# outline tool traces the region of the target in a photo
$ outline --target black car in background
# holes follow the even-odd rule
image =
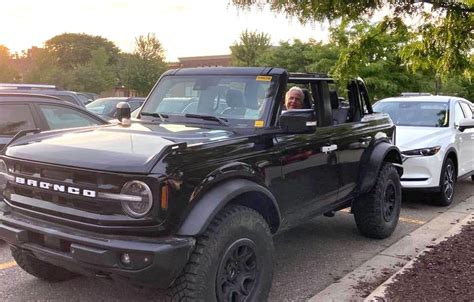
[[[23,93],[32,93],[37,94],[48,95],[56,97],[62,100],[76,105],[84,108],[86,104],[92,101],[91,97],[90,97],[85,93],[80,93],[72,91],[64,90],[56,85],[38,84],[29,84],[7,83],[0,83],[0,92]]]
[[[107,124],[108,122],[101,118],[78,106],[73,105],[58,98],[50,96],[26,93],[11,93],[0,91],[0,150],[11,140],[14,135],[20,131],[25,130],[38,129],[42,131]]]
[[[90,103],[85,106],[90,111],[108,120],[115,119],[116,117],[116,105],[121,102],[127,102],[132,110],[133,111],[140,107],[144,102],[146,98],[140,97],[109,97],[105,98],[101,98],[97,99]]]

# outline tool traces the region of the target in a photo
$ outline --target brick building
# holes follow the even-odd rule
[[[231,54],[227,55],[222,55],[204,56],[182,57],[178,58],[179,62],[172,62],[168,63],[168,68],[179,68],[202,67],[224,67],[231,66]]]

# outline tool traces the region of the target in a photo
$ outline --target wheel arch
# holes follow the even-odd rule
[[[454,147],[447,148],[445,156],[443,160],[443,167],[445,164],[447,159],[449,158],[453,161],[455,170],[455,175],[456,179],[457,179],[459,171],[457,153]],[[440,186],[441,184],[441,174],[440,176]]]
[[[269,226],[272,233],[276,232],[280,225],[280,212],[275,197],[267,188],[248,179],[239,178],[237,179],[229,179],[217,184],[197,200],[193,200],[194,206],[181,224],[178,229],[177,235],[190,236],[195,236],[204,232],[215,216],[227,205],[232,204],[245,206],[253,209],[263,216]]]
[[[393,163],[400,177],[402,176],[403,172],[402,161],[402,157],[399,148],[387,141],[382,141],[377,144],[369,151],[367,153],[364,160],[361,162],[361,166],[359,188],[359,193],[364,193],[368,192],[372,188],[375,183],[378,173],[382,166],[383,162],[388,162]]]

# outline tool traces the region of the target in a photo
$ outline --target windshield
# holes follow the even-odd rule
[[[102,99],[98,99],[86,105],[86,108],[90,111],[96,114],[101,115],[108,115],[113,114],[114,111],[117,104],[122,101],[125,101],[125,99],[114,99],[104,98]]]
[[[140,112],[142,116],[159,114],[179,121],[185,118],[187,123],[192,118],[193,122],[204,123],[214,123],[224,120],[234,127],[253,127],[259,123],[255,122],[261,119],[265,105],[271,98],[270,90],[274,82],[271,77],[241,76],[200,76],[169,76],[162,79],[152,93]],[[200,120],[196,115],[207,117]]]
[[[415,102],[411,101],[407,102],[401,101],[399,102],[396,101],[392,102],[378,102],[373,106],[373,110],[377,112],[383,112],[389,114],[395,124],[401,126],[412,126],[435,127],[447,127],[449,123],[448,119],[449,113],[449,103],[445,102]]]

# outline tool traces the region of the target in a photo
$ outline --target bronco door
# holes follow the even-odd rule
[[[339,182],[337,170],[337,146],[333,144],[331,127],[318,128],[315,133],[294,135],[285,135],[277,136],[276,140],[280,151],[280,161],[282,169],[282,176],[278,183],[274,183],[274,190],[279,201],[281,214],[285,219],[284,224],[293,225],[308,216],[320,213],[324,207],[336,201]]]

